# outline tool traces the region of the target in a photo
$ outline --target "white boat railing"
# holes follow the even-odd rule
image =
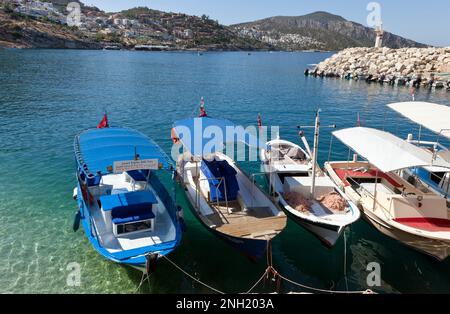
[[[391,208],[389,210],[376,200],[376,195],[373,194],[368,190],[359,184],[357,181],[350,177],[347,177],[346,180],[350,182],[350,181],[354,183],[358,188],[358,190],[362,191],[366,196],[373,200],[374,205],[373,206],[373,211],[375,208],[377,204],[379,208],[380,208],[385,215],[386,220],[387,219],[391,219],[393,218],[391,214]],[[390,202],[391,207],[393,202]],[[358,193],[361,195],[360,191]]]
[[[220,202],[218,196],[217,197],[221,184],[222,186],[223,184],[225,193],[224,192],[225,200],[225,205],[227,212],[231,214],[232,213],[229,206],[227,193],[225,192],[227,191],[226,180],[223,177],[219,178],[201,178],[203,179],[198,178],[196,181],[196,207],[199,208],[200,204],[200,181],[205,181],[210,182],[218,179],[219,183],[215,188],[216,192],[216,200],[217,206],[220,206]],[[223,214],[220,210],[217,210],[222,217],[229,223],[225,216]]]
[[[448,148],[438,142],[427,141],[417,140],[408,140],[408,142],[417,146],[430,146],[435,149],[440,149],[446,151],[448,150]]]

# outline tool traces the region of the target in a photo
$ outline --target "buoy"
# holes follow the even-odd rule
[[[80,224],[81,217],[81,213],[79,209],[76,214],[74,218],[73,229],[74,232],[78,231]]]

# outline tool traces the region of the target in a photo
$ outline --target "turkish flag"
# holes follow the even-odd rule
[[[107,114],[105,113],[102,120],[101,121],[97,127],[98,129],[107,128],[109,127],[108,118],[107,119]]]

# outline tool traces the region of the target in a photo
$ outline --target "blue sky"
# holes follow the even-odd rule
[[[225,25],[254,20],[277,15],[301,15],[317,11],[325,11],[342,16],[347,19],[366,25],[366,18],[369,13],[366,9],[369,0],[347,0],[343,1],[329,0],[211,0],[80,0],[89,5],[94,5],[106,11],[118,11],[136,6],[147,6],[154,9],[173,12],[180,12],[193,15],[200,15],[205,14]],[[378,0],[381,6],[381,11],[384,28],[393,33],[424,43],[440,46],[450,46],[450,1],[446,0]]]

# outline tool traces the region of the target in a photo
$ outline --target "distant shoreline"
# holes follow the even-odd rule
[[[339,51],[311,50],[296,50],[292,51],[286,50],[262,49],[254,50],[228,49],[179,49],[175,48],[156,50],[146,50],[130,48],[111,49],[105,48],[71,48],[49,47],[24,47],[4,46],[0,44],[0,49],[7,50],[73,50],[100,51],[120,51],[153,52],[187,52],[196,53],[219,52],[238,52],[253,53],[262,52],[273,53],[277,52],[290,53],[336,53]]]

